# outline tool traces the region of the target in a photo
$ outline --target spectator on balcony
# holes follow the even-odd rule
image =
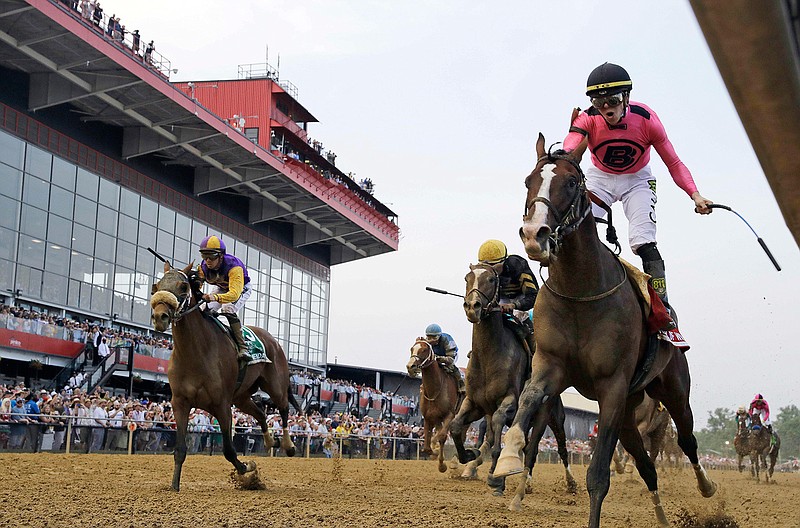
[[[103,15],[103,10],[98,1],[92,10],[91,6],[92,2],[90,2],[90,7],[89,9],[95,26],[99,29],[102,21]]]
[[[100,343],[98,347],[98,352],[99,362],[103,361],[109,356],[111,352],[109,346],[108,346],[106,337],[102,337]]]
[[[139,55],[140,45],[140,34],[138,29],[137,29],[132,32],[132,50],[134,54],[134,55],[138,56]]]
[[[146,64],[151,65],[153,61],[152,60],[152,54],[155,49],[153,40],[151,40],[147,45],[146,50],[145,48],[144,60]]]

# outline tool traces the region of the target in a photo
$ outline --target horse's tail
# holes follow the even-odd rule
[[[291,389],[291,387],[287,387],[288,400],[291,405],[299,412],[304,412],[301,408],[301,406],[297,401]]]

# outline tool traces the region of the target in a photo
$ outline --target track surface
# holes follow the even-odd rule
[[[236,490],[230,480],[231,467],[222,457],[190,456],[184,466],[181,493],[170,491],[172,456],[73,455],[43,454],[5,454],[0,457],[0,527],[187,527],[370,527],[374,526],[519,527],[573,528],[587,525],[588,497],[585,488],[585,466],[572,468],[581,488],[576,496],[565,493],[561,466],[538,464],[534,474],[534,493],[526,496],[521,513],[507,511],[509,497],[491,497],[482,481],[458,481],[437,472],[434,462],[267,458],[255,457],[266,490],[246,491]],[[662,501],[672,526],[741,526],[800,527],[800,474],[775,474],[775,485],[758,484],[737,472],[708,471],[721,490],[712,499],[702,499],[696,489],[692,471],[658,472]],[[654,527],[651,503],[641,480],[636,475],[615,476],[603,510],[603,527]],[[701,518],[717,518],[717,524],[688,522],[686,512]],[[511,477],[509,483],[515,485],[520,477]],[[479,474],[485,479],[485,467]]]

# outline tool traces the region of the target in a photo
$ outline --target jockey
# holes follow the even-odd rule
[[[502,264],[502,269],[498,272],[500,284],[499,289],[499,307],[505,314],[513,314],[524,330],[520,337],[527,342],[531,353],[536,349],[533,338],[533,323],[530,311],[534,305],[539,287],[527,260],[517,255],[508,255],[506,246],[502,241],[491,239],[483,243],[480,247],[478,253],[479,262],[492,265]]]
[[[427,325],[425,332],[426,336],[426,341],[430,344],[438,363],[444,371],[451,375],[457,381],[458,393],[465,393],[465,384],[460,370],[456,367],[455,363],[458,355],[458,348],[453,338],[448,333],[443,333],[441,327],[435,323]]]
[[[739,425],[740,419],[744,419],[745,426],[749,426],[750,416],[747,410],[744,405],[739,406],[736,414],[737,426]]]
[[[238,349],[238,360],[252,361],[242,334],[242,325],[237,313],[251,295],[250,279],[244,263],[233,255],[227,254],[225,245],[221,238],[213,235],[204,238],[200,244],[201,263],[198,267],[198,275],[200,279],[214,286],[213,291],[209,294],[203,294],[202,298],[207,304],[208,310],[217,311],[227,318]]]
[[[586,91],[592,106],[581,114],[579,108],[574,109],[571,126],[564,142],[564,149],[572,152],[586,137],[591,154],[592,165],[586,170],[587,189],[609,206],[621,200],[629,226],[629,241],[632,251],[642,259],[644,272],[651,276],[651,285],[667,307],[668,303],[664,262],[656,246],[656,180],[650,168],[650,147],[654,148],[666,165],[673,180],[693,201],[696,213],[709,215],[713,210],[707,206],[713,203],[700,194],[690,172],[678,157],[660,120],[653,110],[641,103],[630,101],[632,81],[626,70],[616,64],[604,63],[593,70],[588,77]],[[605,211],[593,204],[593,212],[596,217],[604,217]]]
[[[762,424],[767,427],[768,431],[772,434],[772,425],[769,419],[769,407],[768,403],[764,398],[762,394],[758,392],[754,397],[749,407],[749,414],[751,418],[751,424],[752,422],[752,418],[757,415],[759,416]]]

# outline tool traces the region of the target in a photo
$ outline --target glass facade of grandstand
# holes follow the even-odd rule
[[[21,298],[73,314],[97,318],[144,329],[150,329],[150,285],[163,274],[163,266],[146,249],[151,247],[178,267],[197,259],[197,243],[208,234],[219,232],[210,227],[60,158],[0,130],[0,293],[21,290]],[[291,361],[312,365],[325,365],[326,359],[329,282],[222,233],[228,249],[246,263],[254,290],[242,313],[245,324],[263,327],[279,340]]]

